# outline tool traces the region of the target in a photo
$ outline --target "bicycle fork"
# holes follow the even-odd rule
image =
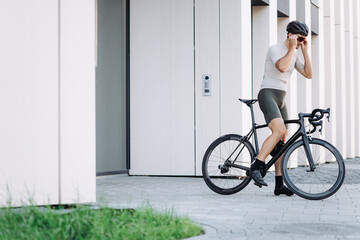
[[[310,169],[305,171],[309,172],[314,172],[314,171],[316,168],[312,155],[309,143],[309,139],[311,139],[311,137],[306,135],[303,135],[303,139],[305,151],[307,158],[309,162],[309,165]]]

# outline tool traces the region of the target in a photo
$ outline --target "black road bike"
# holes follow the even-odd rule
[[[339,151],[327,141],[310,136],[318,129],[321,133],[323,124],[322,119],[326,113],[328,121],[330,117],[330,108],[327,109],[315,109],[310,113],[298,113],[299,119],[285,121],[285,124],[298,124],[299,128],[283,146],[277,145],[277,149],[272,158],[266,165],[266,169],[261,173],[264,177],[268,169],[283,155],[281,166],[282,175],[286,184],[295,194],[306,199],[315,200],[320,200],[329,197],[338,191],[344,181],[345,175],[345,165],[342,157]],[[208,187],[217,193],[226,195],[237,193],[248,185],[251,180],[249,173],[250,165],[259,152],[257,134],[257,130],[268,126],[267,124],[263,125],[256,125],[254,116],[253,105],[258,100],[254,99],[248,100],[238,99],[250,108],[252,120],[252,128],[248,134],[244,136],[233,134],[224,135],[215,140],[208,148],[203,158],[202,167],[202,171],[203,177]],[[310,124],[309,130],[306,129],[304,122],[306,118]],[[252,136],[255,144],[255,149],[250,141]]]

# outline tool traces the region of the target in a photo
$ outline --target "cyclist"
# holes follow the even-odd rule
[[[266,121],[272,133],[264,142],[259,153],[251,167],[250,175],[258,186],[267,186],[267,184],[263,179],[261,173],[262,168],[265,168],[265,160],[280,140],[285,138],[287,134],[287,128],[283,122],[289,118],[285,101],[285,97],[289,80],[294,68],[306,78],[311,79],[313,74],[309,55],[308,54],[308,43],[306,39],[308,35],[308,28],[306,24],[299,21],[292,21],[287,26],[287,39],[282,43],[270,46],[266,57],[264,74],[261,88],[258,94],[258,99],[260,107],[264,115]],[[290,196],[294,194],[283,184],[280,166],[282,157],[275,163],[275,186],[274,195],[284,194]],[[304,57],[304,63],[299,57],[296,51],[300,46]]]

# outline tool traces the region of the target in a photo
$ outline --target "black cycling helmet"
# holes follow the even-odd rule
[[[304,36],[308,36],[308,32],[309,30],[306,24],[302,22],[296,20],[291,22],[287,25],[287,32],[293,34],[300,34]]]

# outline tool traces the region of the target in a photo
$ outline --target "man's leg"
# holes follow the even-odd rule
[[[280,139],[285,138],[287,134],[287,130],[285,126],[284,122],[282,118],[275,118],[269,123],[269,127],[272,132],[272,134],[265,140],[257,157],[257,159],[262,161],[264,162],[265,160],[270,154],[273,149],[280,140]],[[280,174],[281,176],[281,171]]]
[[[271,129],[272,133],[264,142],[261,148],[258,156],[254,163],[251,167],[251,176],[257,185],[261,187],[262,186],[267,186],[266,182],[262,179],[260,171],[261,168],[264,167],[265,163],[264,163],[267,156],[268,156],[279,141],[281,139],[285,137],[287,133],[287,130],[285,126],[284,122],[282,118],[274,118],[269,124],[269,128]]]
[[[282,177],[281,168],[281,163],[283,156],[283,154],[275,163],[275,187],[274,194],[277,195],[284,194],[288,196],[292,196],[294,193],[291,191],[285,186],[284,186]]]

